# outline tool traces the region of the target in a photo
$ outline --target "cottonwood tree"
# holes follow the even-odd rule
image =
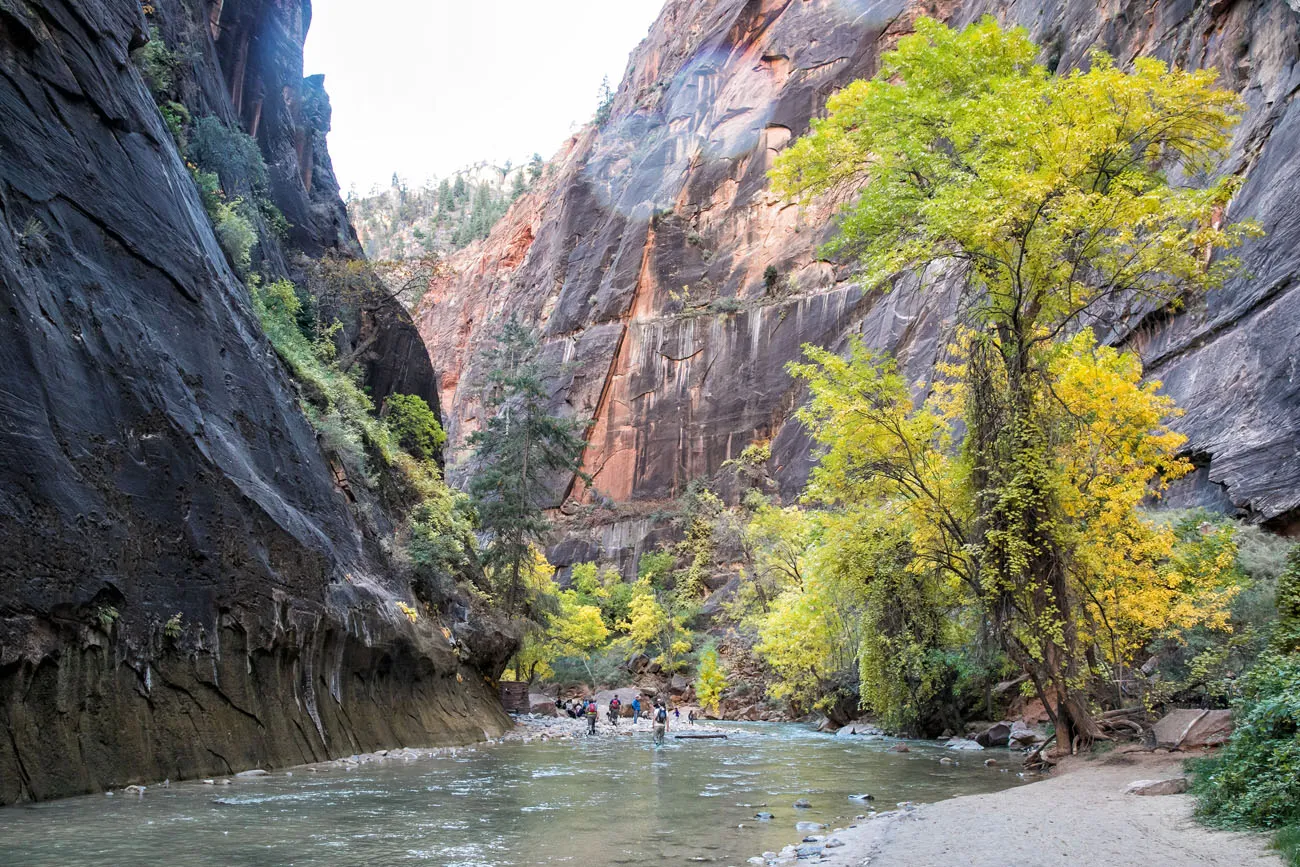
[[[551,526],[545,510],[554,503],[554,481],[561,476],[582,475],[583,422],[552,415],[546,382],[557,372],[540,358],[538,338],[513,315],[505,323],[484,358],[487,370],[482,395],[485,424],[468,438],[474,468],[469,490],[477,508],[482,529],[489,537],[484,553],[485,565],[501,578],[508,613],[518,613],[522,604],[523,578],[532,557],[533,546],[542,542]]]
[[[1126,72],[1100,51],[1091,55],[1088,69],[1055,76],[1035,60],[1040,52],[1021,29],[1004,31],[990,18],[959,32],[922,17],[870,81],[856,81],[827,101],[828,116],[780,157],[772,173],[778,191],[807,199],[815,195],[848,196],[831,251],[859,259],[868,285],[887,289],[902,271],[923,274],[933,266],[961,273],[962,315],[970,331],[964,342],[961,468],[943,475],[945,422],[908,406],[892,368],[867,357],[832,386],[867,414],[875,463],[854,460],[853,469],[881,482],[895,496],[930,504],[921,554],[970,585],[1002,647],[1031,677],[1055,721],[1059,744],[1066,747],[1101,736],[1082,689],[1085,675],[1080,631],[1074,510],[1088,512],[1076,499],[1058,451],[1088,426],[1055,391],[1062,357],[1083,365],[1106,365],[1084,346],[1062,354],[1058,342],[1087,322],[1113,330],[1141,311],[1177,307],[1189,294],[1218,285],[1238,262],[1216,252],[1239,243],[1254,227],[1224,224],[1223,215],[1239,180],[1209,175],[1242,106],[1237,96],[1214,87],[1215,72],[1174,70],[1158,60],[1141,58]],[[1126,479],[1149,479],[1172,457],[1167,448],[1135,447]],[[1145,434],[1116,420],[1116,430],[1098,433],[1104,445]],[[1124,395],[1145,407],[1153,398],[1130,380]],[[833,429],[833,410],[815,410],[824,433]]]

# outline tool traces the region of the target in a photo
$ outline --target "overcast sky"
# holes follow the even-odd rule
[[[646,35],[663,0],[313,0],[313,20],[306,45],[306,74],[324,73],[334,112],[329,148],[344,194],[353,183],[362,194],[375,184],[388,185],[394,170],[412,184],[482,160],[521,162],[537,151],[549,159],[570,133],[574,123],[588,120],[595,110],[603,75],[617,88],[632,49]]]

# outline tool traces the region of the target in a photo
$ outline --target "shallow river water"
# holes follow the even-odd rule
[[[740,865],[749,857],[799,840],[795,822],[814,821],[842,827],[866,809],[848,795],[872,792],[877,809],[891,809],[900,801],[932,801],[956,795],[996,790],[1020,783],[1015,773],[982,766],[991,755],[1003,768],[1014,762],[1007,752],[951,753],[936,745],[912,743],[909,754],[886,752],[887,742],[837,738],[794,725],[740,724],[728,740],[673,741],[654,749],[649,734],[483,746],[414,761],[392,761],[318,773],[296,771],[215,787],[192,782],[149,788],[145,797],[99,795],[0,809],[0,863],[12,867],[95,865],[380,865],[415,863],[477,867],[504,865],[659,865],[695,862]],[[769,823],[753,819],[759,809],[775,814]],[[811,800],[812,809],[793,809],[798,798]],[[956,766],[939,765],[942,755],[955,757]]]

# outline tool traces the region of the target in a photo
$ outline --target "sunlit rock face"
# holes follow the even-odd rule
[[[474,662],[500,655],[481,624],[456,623],[458,647],[427,617],[414,624],[395,607],[409,596],[381,551],[380,514],[365,516],[345,498],[252,311],[248,292],[227,264],[184,162],[129,54],[154,26],[186,57],[183,88],[192,114],[213,114],[256,131],[272,177],[272,197],[296,227],[284,245],[264,236],[270,276],[294,274],[307,256],[355,249],[323,145],[329,109],[318,82],[302,80],[301,43],[310,13],[306,1],[228,0],[223,4],[155,0],[149,21],[136,0],[34,0],[0,5],[0,538],[0,803],[321,759],[392,745],[474,741],[509,724]],[[404,363],[372,374],[372,387],[412,390],[433,379],[428,359],[400,308],[379,336],[408,349]]]
[[[570,363],[555,390],[555,404],[571,415],[592,419],[585,462],[592,488],[561,479],[555,498],[605,496],[624,503],[672,498],[693,478],[708,476],[755,439],[773,438],[773,468],[788,496],[807,478],[810,446],[791,413],[804,397],[784,368],[806,342],[842,348],[851,334],[898,356],[913,379],[926,379],[950,325],[957,290],[941,272],[899,281],[891,294],[864,294],[849,269],[818,259],[833,201],[801,210],[770,193],[765,174],[782,148],[807,130],[829,94],[856,78],[873,75],[880,57],[923,11],[963,25],[988,12],[1029,29],[1047,63],[1062,71],[1085,62],[1089,50],[1103,47],[1125,63],[1144,53],[1189,66],[1214,66],[1249,105],[1225,167],[1248,178],[1229,215],[1259,220],[1268,234],[1244,249],[1245,276],[1182,313],[1150,315],[1110,339],[1141,350],[1150,370],[1187,411],[1178,423],[1202,469],[1173,499],[1225,507],[1280,526],[1293,524],[1300,499],[1300,403],[1297,362],[1300,357],[1300,225],[1295,204],[1300,198],[1300,108],[1295,98],[1300,12],[1281,0],[1209,5],[1067,2],[1061,4],[952,2],[924,6],[891,0],[672,0],[633,55],[606,126],[586,128],[563,145],[539,187],[519,201],[487,241],[456,256],[455,275],[435,285],[415,317],[437,366],[453,444],[478,425],[475,355],[504,316],[514,312],[540,327],[552,356]]]

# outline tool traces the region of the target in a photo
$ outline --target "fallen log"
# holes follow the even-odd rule
[[[727,739],[727,734],[721,733],[686,733],[673,735],[675,739],[687,739],[691,740],[698,739]]]

